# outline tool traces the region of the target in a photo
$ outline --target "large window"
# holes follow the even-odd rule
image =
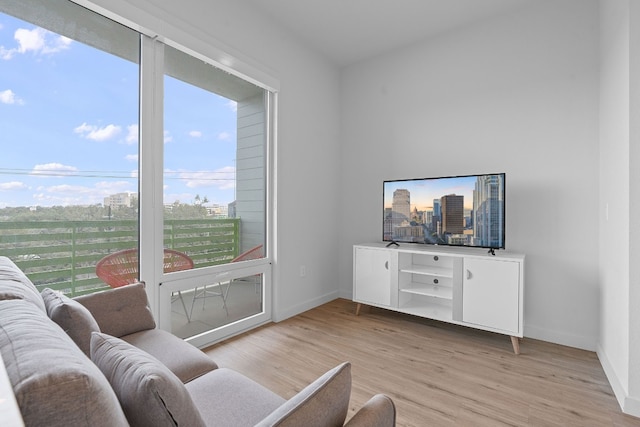
[[[18,264],[39,288],[48,287],[75,295],[108,288],[107,284],[95,276],[96,262],[108,253],[138,246],[138,136],[138,113],[139,35],[132,30],[63,0],[52,0],[47,2],[3,1],[0,6],[5,13],[0,13],[0,132],[2,155],[0,159],[0,252]],[[77,25],[65,25],[71,18]],[[41,12],[46,3],[47,13]]]

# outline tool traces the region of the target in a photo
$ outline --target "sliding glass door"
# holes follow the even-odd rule
[[[161,310],[163,321],[170,321],[171,331],[184,338],[205,342],[212,336],[227,335],[230,324],[235,329],[247,322],[267,320],[264,289],[270,266],[266,259],[267,190],[268,91],[230,74],[176,48],[164,44],[164,56],[163,104],[164,110],[163,143],[164,151],[163,186],[164,250],[183,252],[192,262],[191,272],[165,275],[162,288],[163,302],[171,301],[171,313]]]

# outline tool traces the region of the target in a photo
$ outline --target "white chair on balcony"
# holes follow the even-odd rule
[[[205,300],[209,297],[221,297],[226,314],[228,317],[227,298],[230,287],[233,280],[230,280],[226,282],[219,282],[214,285],[204,285],[200,291],[196,288],[194,291],[191,308],[189,315],[192,319],[194,306],[197,299],[202,299],[203,303],[202,307],[205,308]],[[230,263],[262,258],[263,257],[262,244],[261,244],[246,251],[232,259]]]

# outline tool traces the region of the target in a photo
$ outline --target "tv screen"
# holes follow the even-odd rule
[[[494,249],[505,249],[505,173],[492,174],[470,175],[384,181],[383,188],[384,209],[383,222],[383,240],[389,242],[402,242],[441,245],[476,247]]]

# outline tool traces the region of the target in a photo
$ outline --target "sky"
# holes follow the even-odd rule
[[[389,181],[384,183],[384,206],[390,208],[392,203],[393,196],[393,192],[398,189],[404,189],[409,190],[411,210],[415,207],[420,211],[425,211],[433,209],[433,199],[439,199],[445,195],[455,194],[464,196],[464,205],[465,209],[473,209],[473,191],[475,187],[476,177],[471,176],[469,177],[457,177],[445,179],[421,179],[401,181]]]
[[[0,154],[0,208],[20,206],[89,205],[103,202],[105,196],[123,192],[137,192],[138,148],[138,65],[4,14],[0,14]],[[234,200],[237,107],[236,102],[165,76],[165,96],[164,141],[160,142],[164,147],[164,203],[193,203],[197,196],[208,199],[210,204],[228,204]]]

